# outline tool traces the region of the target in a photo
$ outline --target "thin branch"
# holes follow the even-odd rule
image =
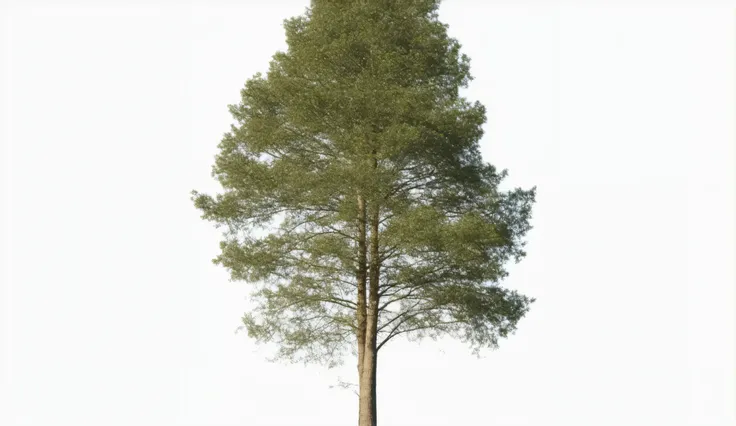
[[[385,344],[393,338],[399,335],[426,329],[439,328],[442,326],[463,323],[463,321],[449,321],[447,322],[443,322],[435,323],[423,326],[413,327],[415,328],[406,329],[390,334],[377,345],[376,351],[380,350]]]
[[[434,308],[416,311],[411,311],[415,308],[421,304],[425,300],[419,300],[410,307],[397,315],[387,322],[383,324],[377,328],[377,334],[383,330],[391,324],[400,318],[404,317],[392,330],[392,331],[401,326],[402,324],[411,319],[414,318],[421,313],[434,309]]]
[[[410,288],[407,294],[394,298],[391,299],[386,302],[378,308],[379,312],[383,311],[385,308],[394,303],[411,298],[415,291],[419,289],[418,285]],[[382,297],[386,294],[381,294],[381,298]]]

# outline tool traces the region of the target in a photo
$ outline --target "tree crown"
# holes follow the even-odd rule
[[[528,230],[535,189],[502,191],[498,188],[506,173],[483,161],[478,148],[486,111],[480,103],[467,101],[458,91],[470,82],[469,59],[460,53],[460,44],[447,35],[447,27],[437,19],[437,0],[319,1],[303,15],[285,21],[288,51],[275,53],[267,75],[258,74],[246,82],[239,104],[228,107],[237,123],[223,136],[212,172],[225,190],[215,196],[193,192],[193,200],[206,219],[226,227],[220,255],[214,261],[228,268],[233,279],[254,283],[256,308],[244,316],[244,324],[252,338],[280,343],[277,358],[337,363],[356,329],[356,273],[359,262],[359,203],[363,202],[376,219],[376,251],[368,259],[380,266],[378,348],[396,336],[422,337],[449,334],[467,341],[476,349],[497,346],[498,339],[513,331],[533,300],[497,285],[507,275],[504,265],[525,255],[523,238]]]

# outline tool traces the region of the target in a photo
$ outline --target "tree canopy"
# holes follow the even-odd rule
[[[224,237],[216,263],[228,269],[233,279],[252,283],[255,308],[244,315],[243,324],[252,338],[279,344],[275,358],[337,365],[347,349],[376,351],[401,334],[410,338],[448,335],[467,341],[474,350],[497,347],[499,339],[511,334],[534,300],[499,285],[507,275],[505,265],[524,256],[524,238],[529,230],[535,189],[499,189],[507,174],[483,160],[479,148],[487,112],[480,103],[467,101],[459,92],[471,81],[469,58],[460,53],[460,43],[447,35],[447,26],[438,20],[438,0],[317,1],[305,14],[284,21],[288,50],[274,54],[267,73],[252,76],[241,90],[241,103],[228,107],[236,122],[222,139],[212,172],[224,190],[215,196],[193,192],[193,201],[206,219],[224,227]]]

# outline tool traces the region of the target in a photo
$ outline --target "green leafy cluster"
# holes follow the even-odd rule
[[[223,136],[212,172],[225,190],[214,196],[193,192],[193,200],[206,219],[226,227],[220,253],[215,262],[229,269],[233,279],[253,283],[256,307],[243,318],[250,337],[279,343],[277,358],[337,364],[355,336],[360,248],[360,199],[374,216],[377,250],[367,260],[381,269],[378,291],[378,349],[396,336],[422,337],[448,334],[469,342],[476,349],[496,346],[499,338],[511,334],[533,300],[497,285],[506,276],[505,263],[523,258],[523,238],[528,230],[535,189],[502,191],[498,188],[506,173],[483,161],[478,149],[486,118],[484,106],[461,98],[459,90],[470,82],[469,61],[437,16],[438,0],[319,1],[303,15],[285,21],[288,51],[275,54],[266,75],[257,74],[244,85],[240,103],[229,108],[237,123]]]

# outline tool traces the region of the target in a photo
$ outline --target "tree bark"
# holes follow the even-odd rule
[[[370,229],[370,248],[369,283],[364,355],[360,379],[359,426],[377,426],[377,336],[379,293],[380,264],[379,253],[379,230],[380,208],[376,203],[371,206]]]
[[[376,398],[377,394],[376,390],[377,380],[377,350],[376,346],[377,326],[377,305],[376,300],[371,296],[368,304],[365,339],[365,347],[363,351],[363,361],[360,373],[359,390],[359,426],[377,426],[377,402]]]
[[[372,389],[372,403],[371,407],[372,421],[373,421],[372,425],[375,426],[377,423],[377,367],[378,355],[378,351],[376,348],[373,363],[373,382],[371,387]]]
[[[367,280],[367,232],[366,207],[365,200],[362,196],[358,196],[358,240],[357,291],[357,307],[356,312],[357,330],[358,364],[357,364],[360,386],[362,386],[365,357],[367,320],[366,288]],[[359,404],[359,418],[362,418],[363,405]],[[362,395],[362,387],[358,390]]]
[[[360,379],[359,394],[359,426],[377,426],[376,411],[376,368],[377,354],[375,350],[368,349],[365,353],[364,358],[364,362]],[[369,319],[368,324],[368,334],[370,334],[372,328]],[[367,339],[368,344],[371,339]]]

